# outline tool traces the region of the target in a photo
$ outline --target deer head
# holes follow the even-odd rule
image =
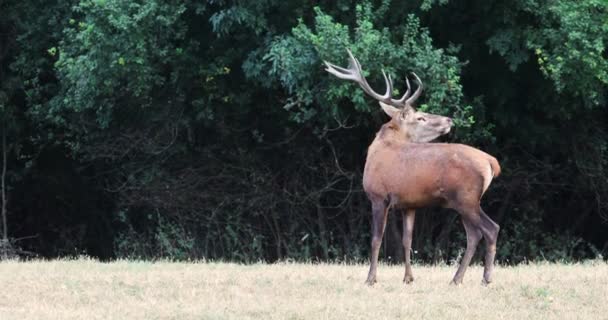
[[[382,95],[375,92],[368,83],[363,74],[361,65],[351,52],[347,49],[349,56],[349,68],[343,68],[325,61],[326,71],[341,79],[353,81],[357,83],[368,95],[379,101],[381,108],[391,119],[386,127],[394,131],[401,139],[405,139],[408,142],[429,142],[450,131],[453,123],[450,118],[438,115],[417,111],[412,105],[421,94],[423,87],[422,82],[416,74],[412,73],[416,80],[418,86],[415,92],[410,95],[411,88],[409,80],[406,76],[407,90],[401,98],[397,99],[392,98],[393,84],[390,75],[387,77],[386,73],[382,70],[386,85],[386,92]]]

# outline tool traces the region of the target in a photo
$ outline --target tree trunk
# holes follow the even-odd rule
[[[3,233],[2,238],[0,241],[0,259],[5,260],[13,256],[14,252],[8,238],[7,214],[6,182],[5,184],[6,177],[7,159],[6,136],[6,130],[5,123],[3,123],[2,134],[2,155],[3,161],[2,161],[1,186],[2,207],[1,211],[2,215],[2,227]]]
[[[3,235],[2,239],[6,244],[8,241],[7,212],[6,187],[5,181],[6,179],[7,157],[6,140],[6,129],[3,124],[2,133],[2,155],[3,159],[2,166],[1,183],[2,205],[2,215],[3,231]]]

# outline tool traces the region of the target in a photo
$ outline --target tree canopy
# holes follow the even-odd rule
[[[514,263],[531,259],[579,259],[608,254],[608,119],[606,110],[608,90],[608,3],[601,0],[526,0],[506,1],[421,0],[417,1],[349,0],[304,2],[271,0],[141,1],[109,0],[0,1],[0,114],[7,172],[3,175],[8,235],[16,246],[47,257],[87,254],[105,259],[124,257],[216,258],[243,261],[287,259],[365,259],[369,250],[369,205],[360,183],[367,148],[386,116],[355,84],[337,80],[324,71],[323,60],[345,66],[347,48],[357,55],[375,89],[382,85],[382,69],[395,79],[395,95],[405,90],[405,75],[416,71],[426,85],[418,109],[454,118],[456,131],[448,141],[471,144],[498,157],[504,172],[482,201],[487,213],[502,226],[497,260]],[[428,209],[418,215],[414,240],[415,260],[446,261],[456,258],[465,238],[456,215],[448,210]],[[398,215],[390,215],[384,257],[401,260]]]

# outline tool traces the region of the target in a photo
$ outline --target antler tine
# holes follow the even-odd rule
[[[357,82],[361,85],[362,79],[360,63],[354,57],[347,49],[350,55],[349,64],[349,68],[344,68],[331,63],[327,61],[323,61],[326,66],[325,70],[330,73],[341,79],[349,80]]]
[[[411,88],[409,80],[406,75],[406,77],[405,77],[407,88],[407,89],[403,96],[398,100],[395,100],[395,102],[401,105],[405,105],[405,103],[404,103],[408,97],[410,93]]]
[[[388,99],[391,100],[391,103],[387,103],[390,104],[392,104],[392,100],[391,95],[392,97],[392,93],[393,83],[390,74],[387,76],[384,70],[381,70],[385,81],[386,87],[386,91],[384,95],[380,97],[384,100],[383,101]],[[370,88],[371,91],[371,87],[367,86]]]
[[[405,104],[409,105],[413,104],[416,100],[421,94],[423,89],[423,84],[420,78],[413,72],[412,71],[412,75],[415,77],[418,84],[418,87],[412,96],[406,100]]]
[[[356,81],[358,79],[352,74],[352,70],[346,69],[330,63],[326,61],[325,60],[326,69],[324,69],[328,72],[341,79],[350,80]]]
[[[354,72],[355,71],[359,79],[357,81],[361,88],[369,95],[378,100],[388,104],[393,105],[391,97],[392,89],[392,80],[389,74],[388,78],[386,74],[383,69],[382,71],[383,75],[387,89],[384,95],[380,95],[373,90],[367,81],[363,74],[363,70],[359,61],[352,53],[348,48],[347,50],[350,60],[350,64],[355,68]]]

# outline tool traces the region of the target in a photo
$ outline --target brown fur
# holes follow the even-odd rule
[[[481,151],[462,144],[426,143],[415,143],[399,144],[393,141],[378,140],[373,142],[368,151],[363,180],[363,186],[370,199],[384,199],[390,196],[399,199],[399,205],[410,208],[418,208],[436,204],[447,204],[448,196],[456,194],[466,197],[468,192],[474,193],[476,197],[483,195],[477,190],[472,190],[461,186],[466,185],[473,187],[483,183],[484,173],[489,167],[495,170],[491,164],[497,163],[493,157]]]

